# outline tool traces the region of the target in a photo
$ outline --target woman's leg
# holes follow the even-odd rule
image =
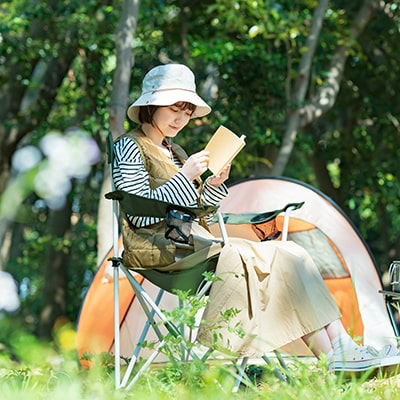
[[[338,319],[326,326],[326,330],[329,337],[331,341],[335,338],[342,337],[348,337],[352,340],[350,336],[345,329],[341,321]]]
[[[302,337],[302,338],[307,345],[315,356],[319,358],[324,354],[329,354],[333,349],[330,338],[325,327],[317,331],[312,332]]]
[[[322,354],[330,354],[333,349],[340,347],[346,347],[350,345],[357,345],[346,331],[343,325],[339,319],[334,321],[325,327],[319,330],[306,335],[302,338],[316,357],[320,358]]]

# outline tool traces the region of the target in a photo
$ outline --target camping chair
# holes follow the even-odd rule
[[[389,282],[391,286],[391,290],[379,290],[379,292],[383,294],[388,313],[394,329],[397,338],[400,338],[400,333],[397,319],[395,313],[399,314],[400,294],[400,261],[392,261],[389,267]]]
[[[121,258],[117,256],[110,258],[113,264],[115,309],[114,310],[115,332],[115,352],[116,382],[117,386],[125,387],[138,358],[140,349],[150,327],[154,329],[159,341],[157,347],[127,388],[131,387],[154,360],[163,348],[168,346],[165,336],[155,320],[155,315],[159,318],[169,334],[176,338],[182,338],[181,342],[185,351],[191,352],[182,336],[182,330],[168,319],[158,306],[165,290],[171,292],[175,289],[184,290],[194,290],[200,286],[196,296],[202,297],[207,291],[212,282],[207,282],[200,287],[203,281],[202,272],[213,268],[216,261],[215,257],[211,257],[203,263],[199,264],[193,259],[193,265],[187,264],[187,269],[182,271],[164,272],[153,269],[134,271],[140,274],[160,288],[159,292],[155,300],[150,297],[136,279],[123,264]],[[118,289],[119,269],[123,272],[129,281],[141,306],[147,317],[147,321],[138,344],[133,354],[122,382],[120,384],[119,369],[120,358],[119,349],[119,324]],[[168,207],[172,204],[161,202],[149,202],[144,198],[119,191],[114,191],[105,196],[113,201],[115,207],[117,201],[126,213],[133,215],[148,216],[150,211],[152,217],[165,217]],[[201,217],[207,208],[191,208],[190,211]],[[197,358],[196,354],[190,353],[190,357]],[[169,348],[168,352],[173,353]],[[154,208],[159,208],[158,212]]]
[[[176,206],[170,203],[144,198],[115,189],[112,179],[113,155],[113,141],[111,135],[108,135],[108,160],[110,168],[111,184],[112,191],[106,194],[106,198],[113,200],[113,257],[110,258],[113,268],[114,294],[114,342],[115,382],[116,388],[125,388],[129,390],[164,348],[173,358],[172,351],[169,347],[167,339],[168,335],[179,339],[184,351],[190,357],[203,362],[208,358],[212,350],[207,351],[201,358],[193,351],[184,336],[184,330],[169,320],[159,306],[160,301],[164,291],[172,292],[174,289],[193,290],[197,297],[202,297],[207,293],[212,283],[203,279],[202,272],[214,270],[219,255],[212,254],[210,258],[201,264],[197,264],[195,258],[186,257],[189,264],[186,264],[186,269],[167,273],[152,269],[133,271],[140,274],[161,288],[154,301],[143,288],[135,277],[122,263],[122,259],[119,255],[118,241],[119,237],[119,207],[124,213],[135,216],[148,216],[165,218],[168,208]],[[147,317],[147,322],[121,382],[120,356],[119,303],[119,276],[120,270],[127,277],[138,300]],[[221,245],[228,243],[228,238],[224,223],[235,224],[251,223],[260,227],[266,221],[285,211],[284,231],[281,239],[286,240],[288,221],[291,211],[302,206],[302,202],[287,205],[281,209],[266,213],[222,214],[217,207],[205,205],[201,207],[186,208],[198,218],[215,212],[222,238]],[[151,355],[128,384],[129,379],[137,362],[139,354],[150,327],[153,329],[159,341]],[[238,370],[236,382],[233,392],[237,390],[242,381],[248,358],[244,357]],[[274,367],[276,375],[283,380],[289,380],[289,374],[283,375],[278,368]],[[287,372],[287,367],[282,357],[276,352],[278,360],[282,368]],[[266,355],[262,357],[267,364],[272,365],[270,360]],[[160,330],[162,325],[166,329],[166,333]],[[156,316],[161,322],[161,327],[156,320]],[[190,285],[185,284],[190,281]]]

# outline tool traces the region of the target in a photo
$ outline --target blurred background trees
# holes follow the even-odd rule
[[[130,100],[138,96],[143,75],[156,64],[172,62],[186,63],[195,71],[199,92],[214,107],[211,115],[191,123],[185,134],[177,139],[190,153],[200,150],[220,123],[247,137],[247,145],[234,162],[231,181],[252,176],[281,174],[312,184],[327,194],[343,208],[361,232],[384,273],[391,260],[399,257],[400,233],[400,187],[398,170],[399,126],[400,13],[398,1],[357,0],[353,2],[318,0],[289,1],[247,0],[234,2],[227,0],[156,0],[44,1],[17,0],[0,2],[0,90],[2,102],[0,111],[0,269],[12,274],[20,287],[21,307],[15,316],[41,337],[50,337],[54,326],[65,321],[76,321],[84,294],[108,243],[105,231],[109,225],[102,194],[107,189],[105,161],[105,137],[110,130],[115,135],[132,128],[124,112]],[[68,175],[66,194],[54,200],[45,194],[44,187],[59,193],[54,174],[41,181],[35,178],[50,156],[43,150],[43,141],[52,131],[66,137],[75,131],[95,142],[102,156],[88,161],[89,169],[84,173]],[[25,171],[21,171],[19,150],[37,148],[43,160]],[[54,153],[61,162],[66,151],[64,141],[53,142]],[[10,188],[25,187],[16,194]]]

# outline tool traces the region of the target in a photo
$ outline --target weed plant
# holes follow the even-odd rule
[[[280,399],[299,399],[306,400],[327,399],[331,400],[342,399],[393,399],[400,398],[400,380],[397,375],[390,377],[376,376],[366,373],[355,376],[336,375],[328,372],[326,360],[315,361],[308,358],[291,358],[288,363],[288,373],[282,369],[284,375],[291,379],[286,382],[278,379],[273,370],[273,365],[279,365],[277,361],[270,365],[263,362],[247,366],[242,385],[236,393],[232,392],[236,378],[236,360],[204,358],[197,361],[181,355],[170,362],[155,364],[145,372],[131,390],[116,389],[114,373],[114,359],[111,354],[87,355],[92,367],[88,369],[83,368],[76,355],[75,346],[75,329],[67,324],[54,333],[54,341],[50,343],[41,341],[17,324],[15,318],[0,316],[0,400],[61,400],[66,399],[93,400],[113,400],[134,398],[138,400],[166,399],[172,400],[229,399]],[[205,306],[204,299],[199,300],[185,292],[176,293],[184,305],[166,314],[168,319],[174,326],[182,321],[192,334],[198,327],[196,313]],[[182,341],[171,333],[166,338],[165,354],[182,351]],[[216,327],[229,322],[230,318],[237,311],[233,310],[222,316]],[[184,355],[189,350],[195,350],[196,344],[188,342]],[[234,326],[235,332],[241,335],[241,328]],[[148,348],[153,349],[154,343],[145,343]],[[214,335],[219,336],[217,327]],[[141,367],[139,362],[135,368]]]
[[[250,365],[247,369],[248,385],[242,385],[236,394],[231,392],[235,381],[233,364],[209,359],[203,363],[188,361],[172,364],[160,364],[149,369],[130,391],[115,389],[113,369],[113,361],[112,356],[100,357],[91,369],[83,369],[77,359],[73,347],[69,348],[59,340],[49,343],[40,342],[32,335],[22,330],[11,330],[12,322],[5,325],[3,318],[0,336],[0,400],[72,400],[114,400],[135,398],[139,400],[166,399],[172,400],[229,399],[280,399],[324,400],[349,399],[365,400],[376,399],[393,399],[400,398],[400,379],[396,376],[386,378],[379,376],[371,377],[366,373],[359,376],[342,376],[329,373],[323,360],[318,362],[299,358],[291,360],[288,365],[292,379],[291,383],[279,381],[266,364]]]
[[[374,378],[369,380],[368,375],[350,378],[335,375],[327,372],[325,367],[316,363],[306,363],[296,360],[289,364],[293,379],[290,384],[278,380],[270,370],[256,366],[259,374],[253,379],[253,384],[240,387],[238,393],[232,393],[234,382],[231,366],[208,363],[204,366],[189,362],[179,367],[167,365],[150,368],[129,392],[123,389],[115,390],[113,372],[107,365],[99,365],[87,370],[81,369],[77,360],[73,360],[69,354],[58,355],[57,359],[46,358],[38,365],[28,365],[23,362],[17,363],[3,353],[1,358],[0,379],[0,398],[4,400],[81,399],[111,400],[135,398],[140,400],[159,399],[183,399],[187,400],[214,399],[275,399],[279,400],[292,399],[333,399],[393,399],[400,398],[400,391],[396,377],[385,379]]]

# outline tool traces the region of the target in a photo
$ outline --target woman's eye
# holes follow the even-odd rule
[[[191,117],[193,115],[193,111],[189,110],[182,110],[181,108],[177,107],[169,107],[172,112],[176,113],[180,112],[184,112],[186,116]]]

